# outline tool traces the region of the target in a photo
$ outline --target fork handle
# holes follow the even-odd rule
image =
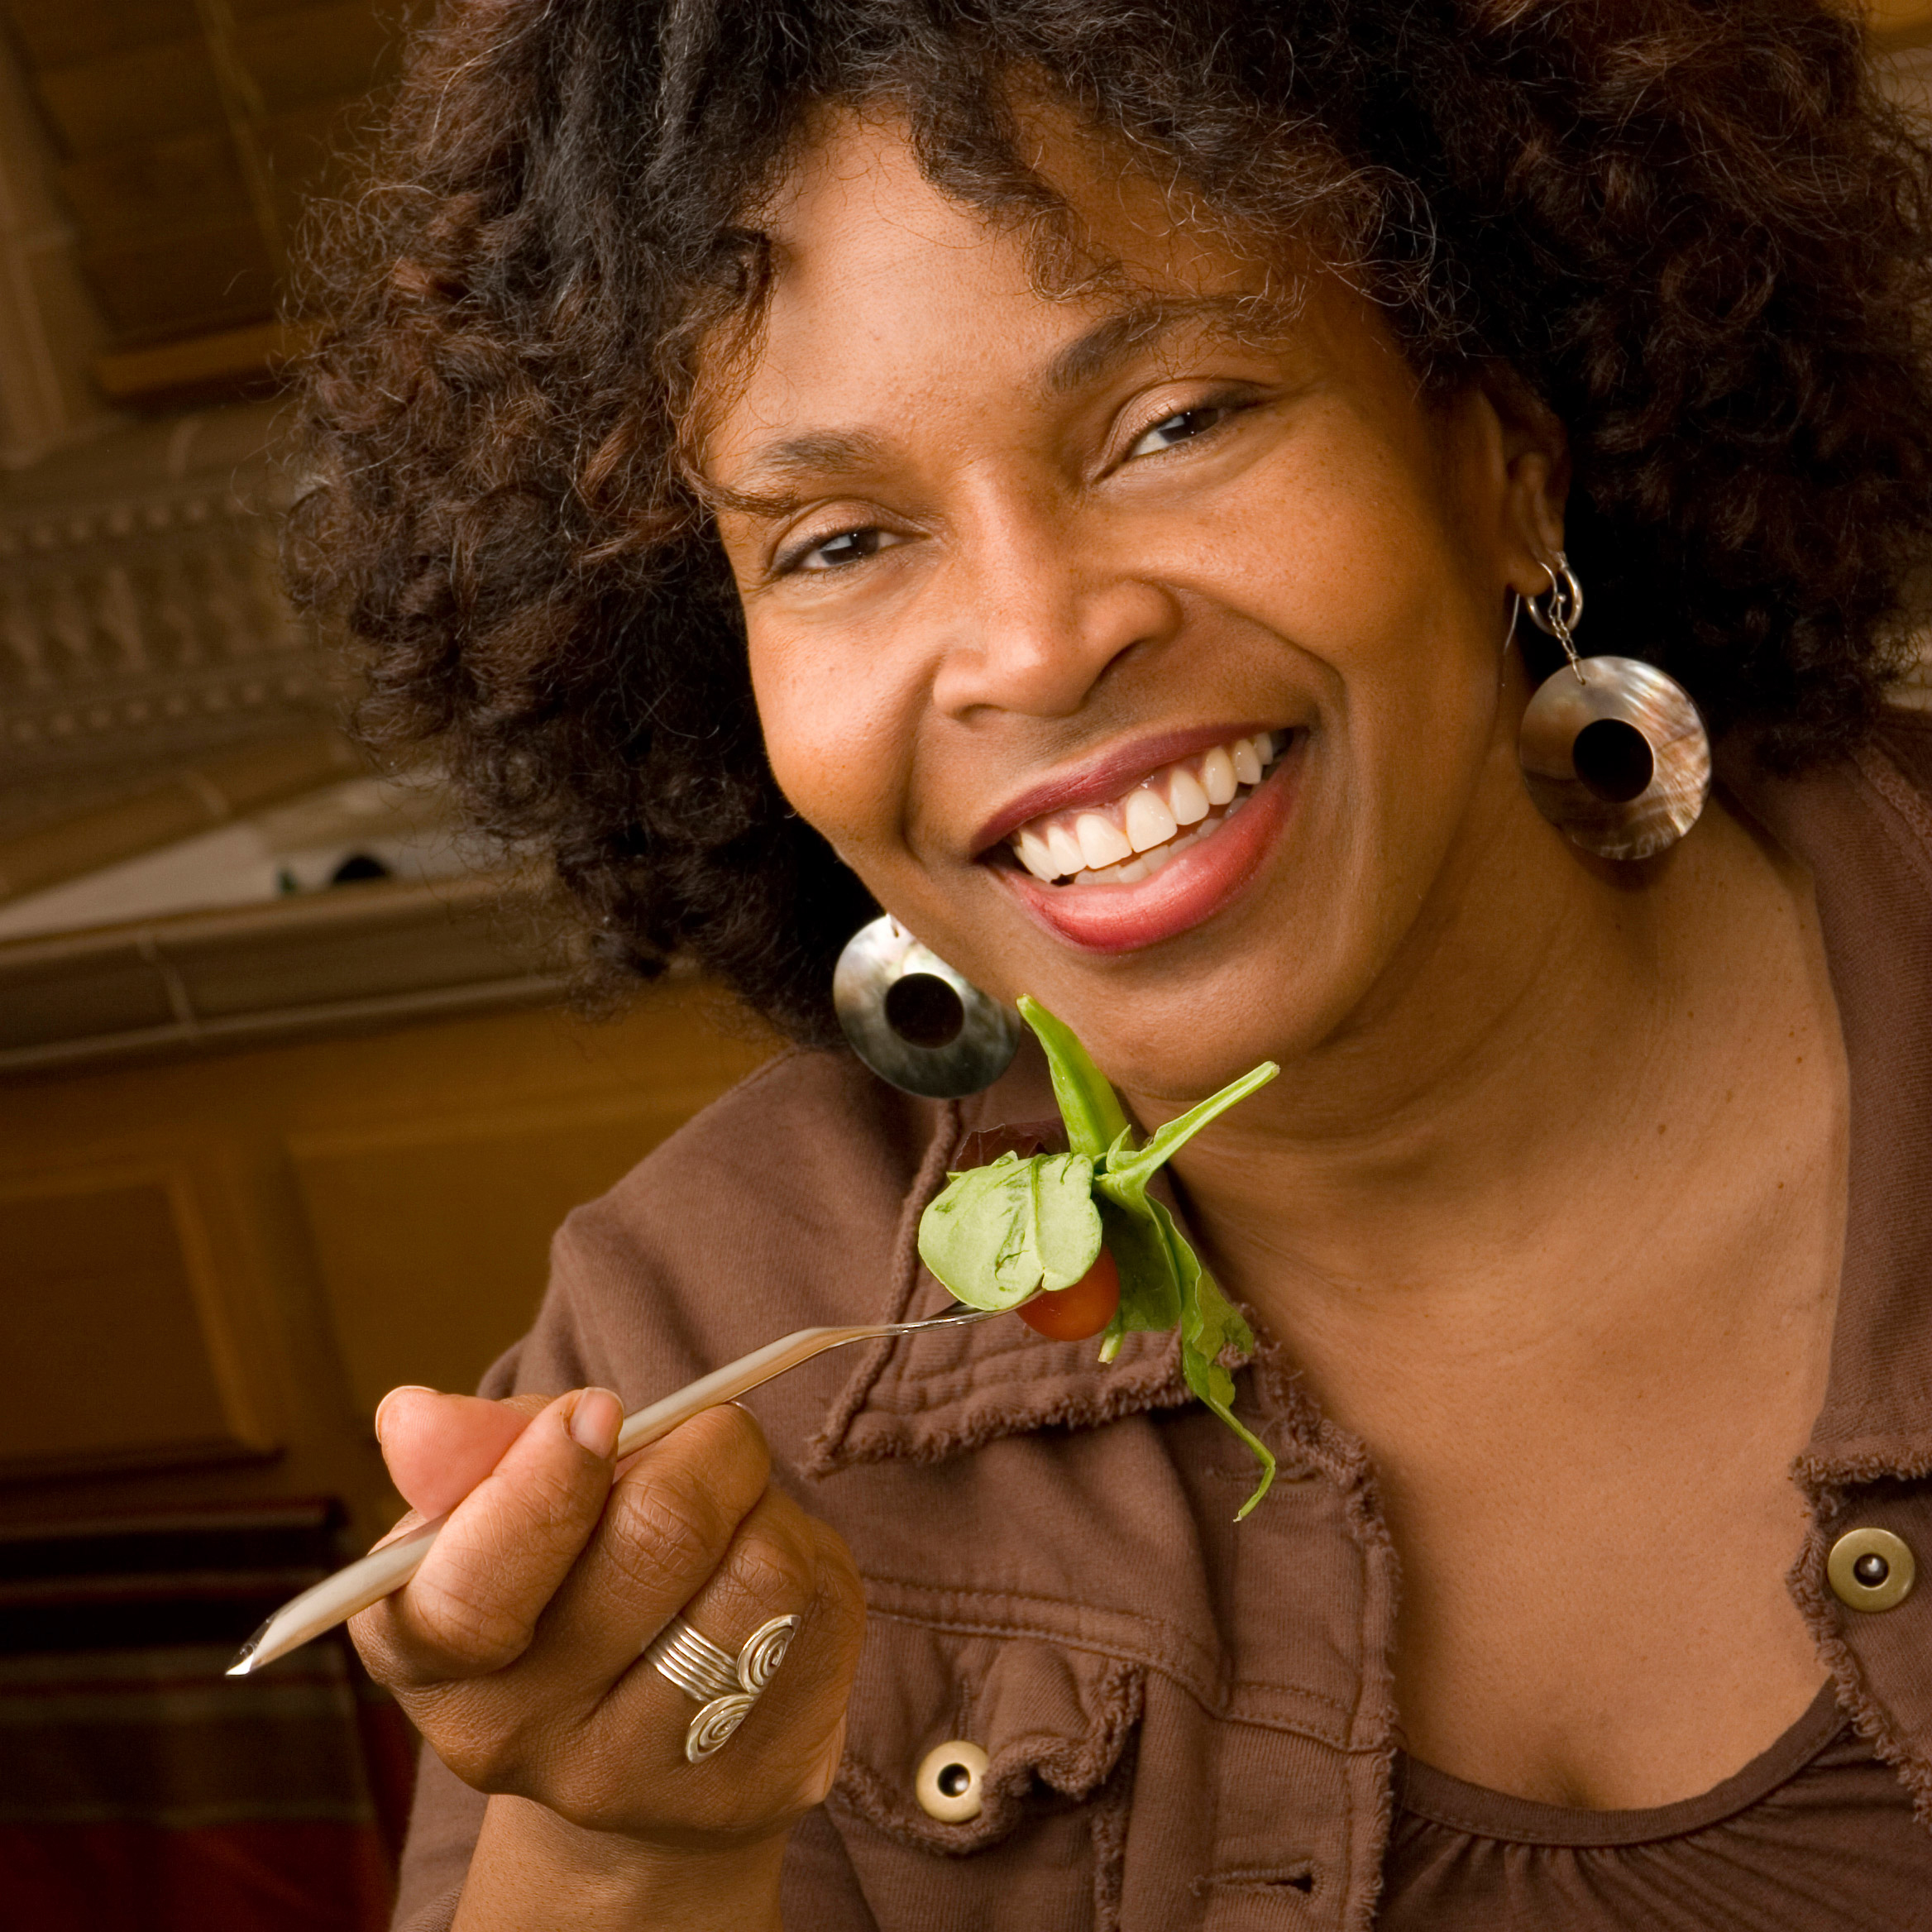
[[[899,1325],[866,1324],[805,1328],[764,1346],[701,1378],[658,1402],[628,1415],[619,1429],[615,1454],[620,1458],[653,1443],[704,1410],[724,1404],[830,1348],[894,1332]]]

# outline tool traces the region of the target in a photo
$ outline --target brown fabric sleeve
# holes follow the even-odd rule
[[[471,1859],[481,1827],[486,1801],[483,1795],[459,1781],[426,1747],[421,1756],[391,1932],[449,1932]]]

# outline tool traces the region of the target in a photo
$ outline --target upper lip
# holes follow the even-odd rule
[[[997,807],[974,835],[971,850],[976,859],[1025,824],[1047,814],[1111,803],[1165,765],[1257,732],[1284,729],[1279,723],[1264,720],[1208,725],[1138,739],[1098,754],[1078,767],[1043,781]]]

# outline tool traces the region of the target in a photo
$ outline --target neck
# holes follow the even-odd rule
[[[1642,1297],[1654,1274],[1638,1259],[1679,1207],[1692,1214],[1755,1122],[1790,1113],[1792,1093],[1824,1075],[1836,1053],[1835,1021],[1805,882],[1715,801],[1690,839],[1637,878],[1590,862],[1535,824],[1525,837],[1473,841],[1487,855],[1444,883],[1444,912],[1426,909],[1404,955],[1351,1019],[1176,1162],[1193,1220],[1218,1273],[1271,1331],[1294,1344],[1332,1324],[1418,1314],[1432,1321],[1459,1300],[1480,1318],[1505,1305],[1518,1330],[1542,1297],[1554,1318],[1573,1319],[1582,1274],[1596,1295]],[[1172,1112],[1150,1102],[1143,1120]]]

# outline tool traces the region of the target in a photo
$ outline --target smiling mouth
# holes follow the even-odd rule
[[[1154,875],[1183,852],[1212,836],[1237,812],[1288,746],[1292,733],[1257,732],[1163,767],[1110,802],[1044,815],[1017,828],[1005,842],[1026,870],[1043,883],[1084,886],[1136,883]]]

